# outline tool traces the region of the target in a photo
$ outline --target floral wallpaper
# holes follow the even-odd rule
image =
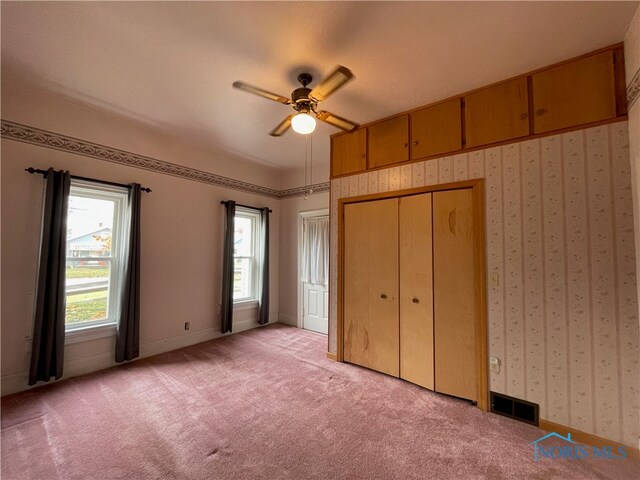
[[[637,312],[633,218],[627,121],[607,125],[335,179],[331,181],[331,244],[330,351],[336,352],[338,199],[368,194],[485,177],[487,278],[498,279],[487,283],[489,354],[500,359],[500,373],[490,372],[490,390],[539,403],[541,418],[633,446],[638,446],[639,406],[639,327]]]

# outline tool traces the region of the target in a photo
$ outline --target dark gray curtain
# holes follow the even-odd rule
[[[225,204],[225,219],[224,236],[223,259],[222,282],[221,317],[221,329],[222,333],[227,333],[232,332],[233,314],[233,294],[234,272],[234,242],[236,202],[228,200]]]
[[[261,281],[260,290],[260,299],[258,315],[258,323],[263,325],[269,322],[269,208],[261,208],[261,243],[262,249],[261,256],[262,262],[260,276]]]
[[[65,332],[65,280],[67,219],[70,185],[70,175],[68,171],[56,172],[51,168],[47,171],[39,265],[36,306],[29,378],[29,385],[33,385],[38,381],[49,381],[53,375],[57,380],[63,375]]]
[[[135,183],[129,186],[128,203],[128,236],[125,241],[123,264],[123,269],[120,316],[117,329],[116,348],[116,362],[122,362],[126,360],[131,360],[139,356],[140,303],[140,220],[141,186]]]

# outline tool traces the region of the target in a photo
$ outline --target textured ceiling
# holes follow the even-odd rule
[[[303,137],[290,131],[282,138],[270,138],[267,133],[289,114],[291,108],[231,89],[234,80],[242,80],[286,96],[296,87],[296,74],[308,70],[318,79],[339,63],[351,69],[357,77],[324,103],[321,107],[361,124],[490,83],[621,41],[639,2],[322,2],[314,3],[292,2],[199,2],[117,2],[39,3],[1,2],[3,81],[25,77],[42,87],[112,112],[170,131],[189,141],[280,167],[301,167],[304,157]],[[323,124],[314,133],[314,162],[329,160],[329,135],[338,130]]]

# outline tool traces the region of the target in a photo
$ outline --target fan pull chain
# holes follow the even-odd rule
[[[308,162],[309,138],[309,134],[305,135],[305,187],[308,185]],[[306,187],[305,190],[304,200],[308,200],[308,195],[306,192]]]
[[[312,133],[308,135],[312,138],[310,138],[310,162],[309,167],[310,165],[309,182],[309,194],[313,194],[313,190],[311,187],[313,183],[313,133]]]

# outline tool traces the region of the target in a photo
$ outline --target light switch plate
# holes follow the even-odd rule
[[[492,356],[489,361],[490,363],[490,367],[492,372],[499,373],[500,369],[500,362],[498,358],[494,356]]]

